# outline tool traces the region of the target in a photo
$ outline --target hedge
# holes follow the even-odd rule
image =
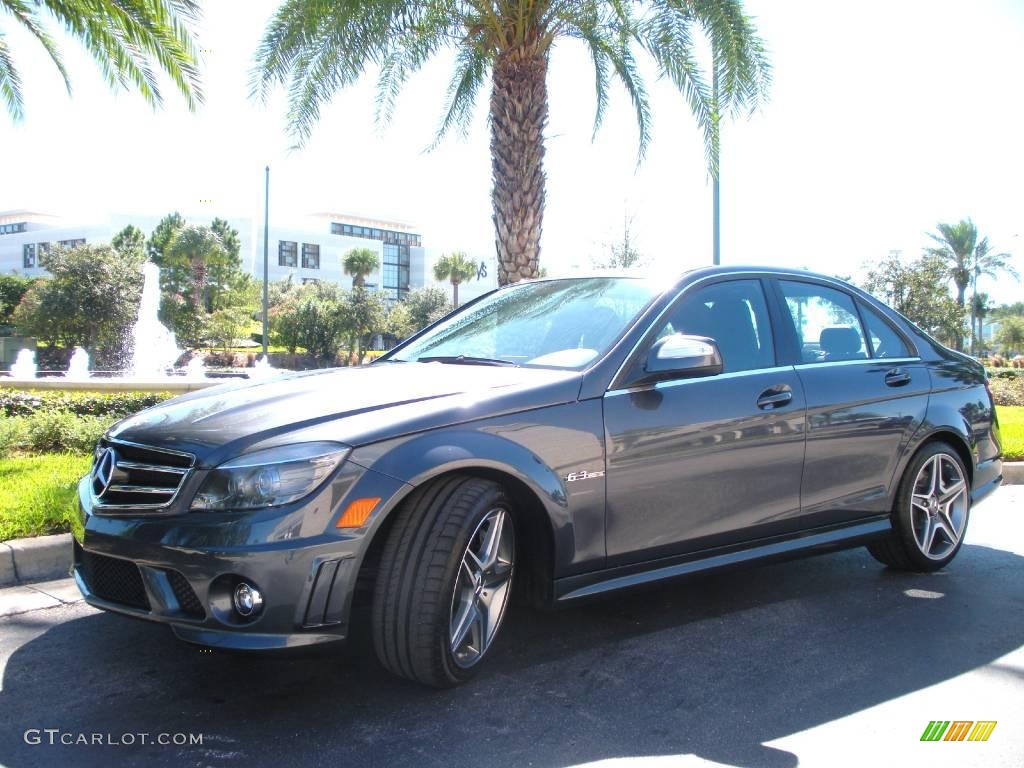
[[[33,391],[0,389],[0,413],[8,417],[33,415],[39,413],[65,413],[80,416],[97,416],[110,417],[116,420],[157,404],[175,395],[168,392],[88,392],[66,391]]]

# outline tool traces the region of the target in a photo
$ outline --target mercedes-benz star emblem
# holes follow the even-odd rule
[[[97,498],[102,497],[108,489],[112,481],[117,459],[115,451],[111,448],[106,448],[101,454],[96,464],[94,472],[94,488]]]

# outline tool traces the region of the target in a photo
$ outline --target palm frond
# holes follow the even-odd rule
[[[473,109],[477,93],[485,81],[490,65],[490,58],[475,45],[462,45],[458,50],[454,74],[448,88],[444,114],[429,150],[436,148],[448,131],[454,128],[464,135],[472,119]]]
[[[21,78],[11,58],[8,46],[2,32],[0,32],[0,94],[7,106],[8,112],[15,121],[20,121],[24,117]]]
[[[40,24],[36,14],[35,6],[28,3],[23,0],[3,0],[1,4],[15,19],[24,28],[41,44],[58,70],[64,82],[66,90],[71,94],[71,85],[69,75],[54,41],[47,31]]]

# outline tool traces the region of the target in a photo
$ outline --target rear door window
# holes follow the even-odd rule
[[[796,331],[802,364],[868,359],[870,354],[866,338],[852,297],[844,292],[819,284],[780,280],[779,284]]]

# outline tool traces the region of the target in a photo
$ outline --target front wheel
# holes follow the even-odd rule
[[[915,571],[933,571],[942,568],[954,558],[961,546],[968,522],[970,507],[970,489],[964,464],[955,450],[945,443],[932,443],[921,450],[909,464],[900,485],[893,515],[893,532],[886,538],[868,545],[869,552],[879,561],[897,569]]]
[[[508,498],[498,484],[472,476],[452,475],[415,491],[399,510],[383,550],[374,593],[372,620],[375,650],[383,666],[396,675],[436,687],[449,687],[468,680],[488,653],[498,633],[509,603],[515,559],[515,527]]]

